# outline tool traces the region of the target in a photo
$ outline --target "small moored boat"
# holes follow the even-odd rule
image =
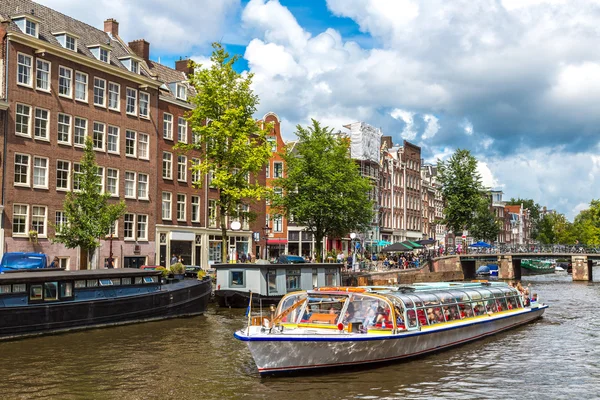
[[[393,361],[417,356],[471,341],[528,323],[542,316],[547,306],[524,298],[516,289],[504,283],[473,282],[469,283],[434,283],[397,287],[332,287],[292,293],[284,296],[271,317],[251,317],[249,325],[233,334],[236,338],[247,343],[260,373],[269,374]]]
[[[521,259],[521,268],[523,272],[523,275],[532,275],[547,274],[554,273],[555,269],[556,263],[551,260],[525,259]]]
[[[200,314],[205,311],[212,291],[212,285],[209,277],[202,280],[183,280],[171,283],[161,283],[161,271],[123,268],[119,269],[86,270],[72,271],[39,269],[28,272],[13,272],[0,275],[0,339],[13,338],[31,335],[85,328],[136,322]]]

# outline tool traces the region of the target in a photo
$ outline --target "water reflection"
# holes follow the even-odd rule
[[[553,398],[596,398],[600,371],[600,314],[595,310],[600,298],[600,284],[571,283],[569,276],[552,275],[528,278],[541,300],[551,305],[542,319],[535,323],[479,341],[415,360],[368,369],[355,369],[294,377],[260,378],[245,344],[234,340],[232,333],[244,324],[243,310],[211,308],[206,316],[95,330],[1,343],[0,390],[3,398],[121,399],[263,399],[412,399]]]

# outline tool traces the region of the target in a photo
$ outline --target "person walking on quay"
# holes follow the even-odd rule
[[[59,259],[56,255],[53,260],[48,267],[49,268],[59,268]]]
[[[175,254],[174,252],[170,261],[170,263],[171,265],[176,264],[178,262],[178,258]]]

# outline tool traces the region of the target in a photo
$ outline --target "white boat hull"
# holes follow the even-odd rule
[[[305,329],[301,335],[297,329],[284,330],[280,333],[255,332],[244,330],[236,332],[235,337],[247,343],[260,373],[267,374],[373,363],[390,361],[413,357],[471,341],[527,323],[541,317],[547,306],[543,305],[537,308],[516,310],[509,313],[488,315],[458,322],[442,324],[425,328],[420,331],[409,331],[391,335],[336,332],[325,334],[308,333]]]

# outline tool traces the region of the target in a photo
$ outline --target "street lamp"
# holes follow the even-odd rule
[[[352,271],[355,271],[356,259],[356,247],[354,241],[354,240],[357,236],[356,233],[352,232],[351,234],[350,232],[351,243],[353,251],[352,266]]]
[[[271,229],[268,225],[268,224],[264,227],[262,228],[264,232],[265,246],[265,255],[264,259],[267,260],[268,258],[268,246],[267,242],[268,240],[268,236],[271,230]]]
[[[239,231],[241,228],[241,223],[238,221],[232,221],[230,225],[230,228],[234,231]],[[232,247],[229,243],[230,249],[230,263],[234,263],[235,261],[235,255],[236,253],[235,246]]]

